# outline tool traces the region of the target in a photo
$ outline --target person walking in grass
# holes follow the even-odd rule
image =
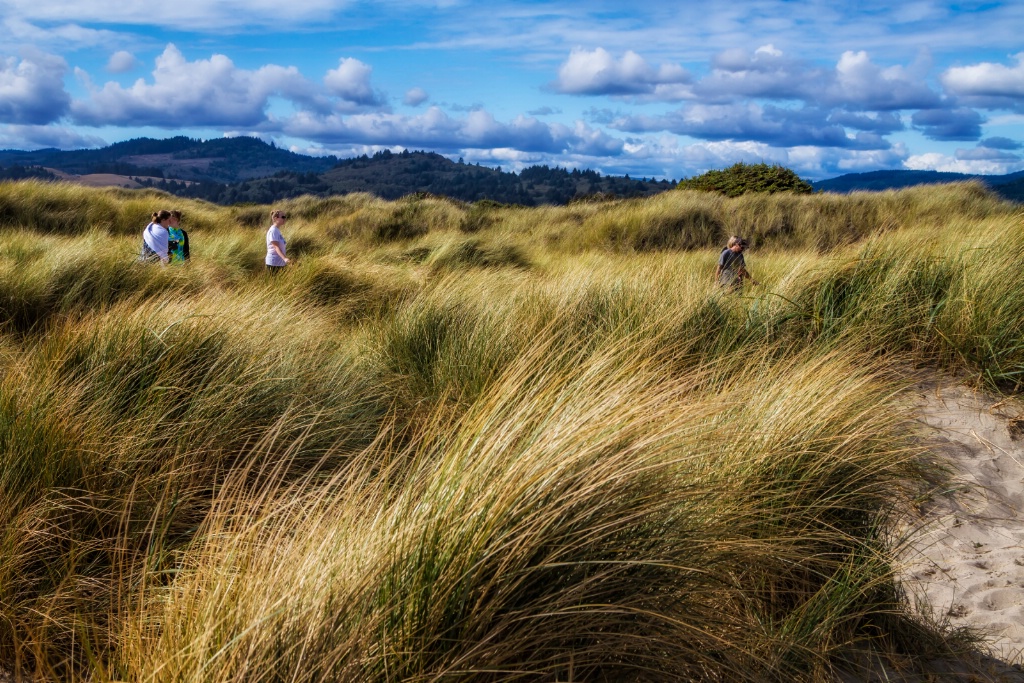
[[[744,238],[734,235],[728,240],[727,247],[722,250],[715,273],[715,277],[720,286],[736,291],[742,289],[744,281],[748,280],[755,285],[759,284],[750,274],[746,267],[743,254],[748,243]]]
[[[281,272],[291,261],[286,255],[286,243],[280,229],[287,219],[286,214],[280,210],[273,210],[272,215],[272,224],[268,230],[266,236],[267,251],[265,261],[266,270],[271,273]]]
[[[189,240],[187,232],[180,227],[181,211],[177,210],[171,210],[166,221],[168,234],[168,254],[170,263],[184,263],[190,259]]]
[[[139,260],[146,262],[159,262],[165,266],[169,261],[169,233],[163,223],[170,218],[171,213],[165,209],[152,213],[151,221],[146,227],[143,232],[142,252]]]

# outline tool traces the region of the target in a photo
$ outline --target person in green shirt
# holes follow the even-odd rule
[[[181,211],[177,210],[171,210],[170,216],[167,220],[168,240],[168,255],[170,264],[179,263],[184,263],[190,259],[188,236],[187,232],[180,227]]]

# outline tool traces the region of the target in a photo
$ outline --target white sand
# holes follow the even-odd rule
[[[934,497],[923,509],[927,526],[915,539],[902,580],[909,593],[922,601],[920,609],[931,610],[936,619],[949,621],[953,626],[969,626],[985,634],[993,655],[1008,663],[1024,663],[1024,432],[1024,406],[1021,402],[1005,401],[955,385],[932,382],[917,387],[918,419],[923,424],[932,453],[949,462],[961,487],[947,494]]]

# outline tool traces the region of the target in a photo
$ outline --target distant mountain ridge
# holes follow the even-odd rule
[[[167,177],[180,180],[228,183],[268,176],[283,170],[304,173],[322,173],[340,162],[336,156],[314,157],[295,153],[250,137],[223,138],[204,141],[183,136],[164,139],[139,138],[116,143],[100,149],[67,151],[52,149],[30,151],[0,150],[0,167],[21,166],[37,166],[53,168],[69,174],[116,173],[123,175]]]
[[[412,193],[432,193],[466,201],[488,200],[526,205],[567,203],[575,198],[598,196],[649,196],[675,187],[674,182],[601,175],[597,172],[533,166],[517,174],[483,166],[455,162],[439,154],[427,152],[385,152],[343,160],[335,156],[315,157],[295,153],[250,137],[224,138],[204,141],[181,136],[165,139],[140,138],[116,143],[102,149],[65,151],[52,148],[34,151],[0,150],[0,176],[54,178],[58,175],[116,174],[124,177],[128,186],[154,186],[180,196],[194,197],[225,204],[247,202],[268,203],[305,194],[323,195],[368,192],[390,200]]]
[[[907,187],[923,184],[936,184],[976,180],[981,181],[1003,197],[1013,201],[1024,202],[1024,171],[1001,175],[979,175],[945,172],[917,170],[884,170],[861,173],[854,173],[812,183],[815,190],[840,193],[846,193],[854,191],[877,191]]]

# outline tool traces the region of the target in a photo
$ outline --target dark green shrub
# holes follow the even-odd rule
[[[793,192],[803,194],[813,193],[813,187],[789,169],[779,165],[757,164],[745,164],[741,162],[723,170],[711,170],[699,176],[680,181],[677,188],[705,191],[718,192],[730,197],[735,197],[750,192],[770,193],[783,192]]]

